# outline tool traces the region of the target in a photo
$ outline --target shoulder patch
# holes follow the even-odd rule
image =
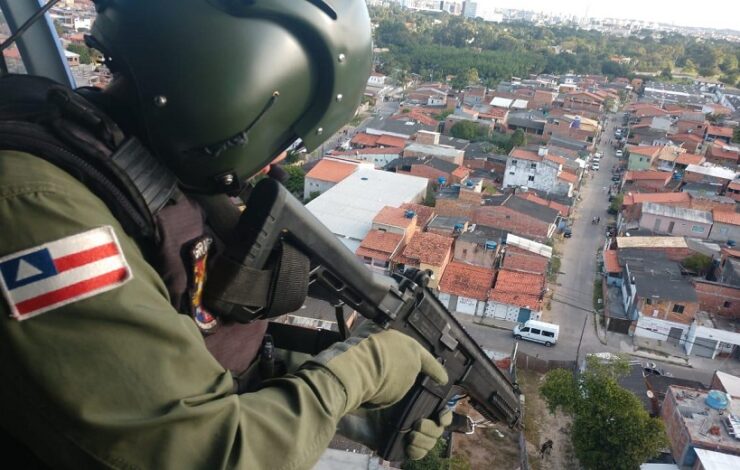
[[[20,321],[80,300],[88,298],[121,286],[132,278],[132,273],[126,261],[112,226],[103,226],[86,232],[74,235],[0,258],[0,288],[9,305],[12,317]]]

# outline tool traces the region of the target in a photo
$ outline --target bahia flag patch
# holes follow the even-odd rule
[[[124,284],[132,278],[131,271],[125,259],[112,227],[104,226],[0,258],[0,287],[11,309],[11,316],[20,321],[74,302],[108,291]]]

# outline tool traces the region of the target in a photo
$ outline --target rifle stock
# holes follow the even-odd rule
[[[386,460],[402,460],[404,456],[404,438],[418,419],[434,417],[454,396],[464,393],[469,396],[474,407],[488,419],[518,426],[520,416],[518,388],[503,374],[453,316],[427,287],[428,275],[423,272],[388,277],[373,273],[294,197],[273,179],[263,179],[253,190],[237,228],[242,253],[237,254],[241,263],[249,267],[260,268],[265,264],[273,247],[282,240],[289,242],[310,258],[312,266],[311,277],[312,294],[331,301],[341,301],[384,328],[393,328],[414,338],[445,366],[450,380],[444,387],[421,375],[412,390],[394,407],[388,418],[388,432],[377,451]]]

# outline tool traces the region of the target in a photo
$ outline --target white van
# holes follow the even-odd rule
[[[523,339],[535,342],[543,343],[546,346],[551,346],[555,344],[559,336],[559,325],[533,320],[529,320],[523,324],[519,324],[514,327],[513,332],[514,337],[518,340]]]

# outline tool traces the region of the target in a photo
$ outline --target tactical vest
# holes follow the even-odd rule
[[[0,79],[0,150],[13,150],[25,152],[46,160],[74,176],[104,202],[128,234],[136,240],[148,262],[156,269],[166,286],[172,305],[178,312],[190,315],[204,335],[208,349],[224,368],[237,375],[245,371],[258,354],[267,326],[266,320],[243,324],[213,317],[202,304],[201,296],[208,270],[223,248],[222,240],[239,217],[239,211],[226,196],[208,198],[207,204],[198,196],[187,195],[178,189],[176,178],[134,137],[126,136],[111,118],[78,93],[45,78],[25,75],[6,75]],[[212,209],[209,213],[203,209],[204,205]]]

